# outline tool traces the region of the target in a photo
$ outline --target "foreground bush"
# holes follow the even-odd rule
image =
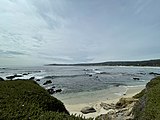
[[[35,82],[31,80],[16,80],[14,81],[0,81],[0,120],[11,120],[9,119],[16,120],[23,120],[21,119],[30,120],[28,119],[35,120],[33,119],[40,120],[83,120],[83,118],[81,117],[76,117],[72,115],[70,116],[68,112],[62,102],[53,97],[49,95],[47,91],[41,87]]]
[[[138,98],[139,98],[139,103],[138,101],[133,110],[134,114],[134,116],[135,120],[159,120],[160,118],[160,77],[157,77],[153,79],[148,83],[147,83],[146,87],[142,92],[135,96],[133,97]]]

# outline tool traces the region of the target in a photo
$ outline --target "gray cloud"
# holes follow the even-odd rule
[[[0,55],[1,57],[6,56],[10,57],[15,56],[19,56],[26,55],[28,54],[20,52],[14,51],[6,51],[0,50]]]
[[[0,7],[0,54],[4,58],[10,56],[14,56],[14,61],[18,61],[19,59],[23,60],[22,56],[34,64],[36,60],[41,60],[41,63],[67,63],[90,62],[96,62],[112,60],[133,60],[157,58],[160,56],[160,50],[159,52],[160,42],[159,40],[160,36],[160,9],[159,7],[160,1],[156,0],[155,1],[149,0],[133,0],[135,1],[117,0],[113,1],[107,0],[91,0],[93,1],[85,0],[78,1],[72,0],[69,1],[65,0],[16,0],[0,0]]]

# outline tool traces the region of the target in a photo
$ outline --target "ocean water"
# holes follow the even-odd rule
[[[127,87],[136,86],[141,86],[146,85],[147,82],[156,76],[148,74],[151,72],[160,73],[160,67],[136,67],[128,66],[130,67],[114,66],[40,66],[38,67],[20,67],[4,68],[0,68],[0,77],[4,78],[5,80],[6,76],[17,74],[30,73],[27,75],[22,76],[24,77],[18,77],[21,79],[27,79],[31,77],[36,77],[34,78],[39,79],[41,80],[36,82],[40,85],[45,88],[50,88],[55,85],[56,89],[62,89],[62,91],[63,92],[52,95],[57,97],[63,101],[69,104],[72,98],[75,102],[76,103],[80,103],[81,101],[79,100],[80,96],[83,100],[83,102],[87,101],[86,96],[89,97],[94,97],[94,101],[96,98],[97,100],[101,97],[103,97],[103,93],[105,90],[105,95],[108,94],[121,95],[125,92]],[[43,84],[46,80],[51,80],[52,82],[53,83],[47,85],[43,85]],[[139,80],[135,80],[132,78],[139,78]],[[116,88],[116,91],[114,91],[114,88]]]

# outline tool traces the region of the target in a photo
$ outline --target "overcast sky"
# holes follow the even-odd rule
[[[160,0],[0,0],[0,65],[27,65],[31,64],[33,65],[51,63],[72,63],[93,62],[97,62],[117,60],[140,60],[160,58]]]

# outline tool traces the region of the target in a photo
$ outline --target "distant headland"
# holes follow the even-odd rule
[[[160,65],[160,59],[154,59],[152,60],[137,61],[113,61],[107,62],[93,63],[86,63],[72,64],[47,64],[44,66],[152,66],[159,67]]]

